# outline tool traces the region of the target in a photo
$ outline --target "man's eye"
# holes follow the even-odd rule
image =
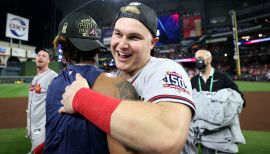
[[[140,38],[136,36],[131,36],[130,39],[133,40],[140,40]]]
[[[114,32],[114,35],[122,35],[118,32]]]

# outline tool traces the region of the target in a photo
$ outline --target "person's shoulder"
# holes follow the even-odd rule
[[[51,69],[49,69],[50,74],[54,76],[57,76],[58,74],[58,73]]]
[[[168,69],[173,68],[177,68],[175,67],[183,69],[182,65],[180,64],[179,64],[173,60],[164,58],[160,58],[152,57],[150,60],[150,61],[147,67],[149,67],[147,68],[154,71],[158,70],[162,70],[166,71]]]
[[[196,75],[191,78],[191,82],[198,79],[199,75],[198,73],[197,75]]]
[[[97,80],[101,80],[105,82],[109,82],[114,83],[118,82],[127,81],[125,80],[120,76],[115,75],[115,74],[104,72],[102,72],[99,76]]]
[[[215,69],[214,75],[215,73],[215,75],[220,77],[227,78],[231,79],[229,75],[226,73]]]
[[[161,65],[168,64],[179,64],[177,63],[173,60],[171,59],[163,58],[151,57],[150,62],[150,63],[155,64],[163,64]]]
[[[192,80],[193,78],[193,80],[199,77],[199,74],[198,74],[194,76],[190,79]]]
[[[105,72],[101,73],[95,82],[93,86],[93,90],[95,90],[109,96],[112,96],[117,98],[133,100],[137,100],[138,96],[136,91],[132,84],[130,83],[126,80],[119,76],[114,75],[110,73],[106,73]]]
[[[92,66],[91,69],[93,71],[100,73],[104,72],[105,70],[102,69],[95,66]]]
[[[218,74],[225,75],[227,73],[217,70],[218,69],[214,69],[215,72],[213,73]]]

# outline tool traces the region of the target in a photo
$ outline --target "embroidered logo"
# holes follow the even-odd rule
[[[175,72],[167,72],[164,78],[163,77],[163,81],[166,82],[162,85],[165,87],[174,88],[180,91],[184,92],[188,94],[190,94],[190,93],[187,89],[187,87],[184,80],[183,80],[181,75],[180,75]]]
[[[101,32],[97,27],[97,25],[95,21],[93,21],[93,19],[89,17],[89,18],[84,19],[80,20],[80,23],[78,25],[78,32],[84,37],[100,37]]]
[[[65,23],[64,24],[62,28],[62,33],[66,33],[68,24],[67,22]]]
[[[30,91],[34,91],[36,93],[40,94],[41,92],[41,88],[40,83],[36,83],[35,85],[31,85],[29,88]]]

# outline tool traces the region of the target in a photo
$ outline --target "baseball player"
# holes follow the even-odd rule
[[[191,85],[188,76],[182,67],[173,61],[168,59],[162,59],[151,57],[150,52],[158,41],[158,37],[156,37],[157,27],[157,16],[154,10],[141,3],[133,2],[128,5],[121,8],[114,22],[114,29],[111,42],[111,51],[116,63],[117,68],[121,71],[120,75],[132,83],[139,95],[141,101],[130,101],[123,99],[116,99],[99,94],[88,88],[87,83],[84,78],[78,75],[76,79],[65,91],[62,102],[64,106],[60,110],[60,112],[73,113],[78,113],[82,115],[98,127],[134,152],[141,153],[150,153],[179,154],[186,142],[192,115],[194,108],[191,95]],[[111,145],[109,141],[110,152],[117,153],[119,146]]]
[[[105,48],[98,40],[100,36],[98,32],[99,30],[96,23],[89,15],[82,12],[76,12],[67,16],[60,22],[58,35],[53,43],[56,49],[60,45],[62,46],[63,54],[68,63],[67,67],[51,84],[48,91],[48,96],[46,100],[46,114],[47,118],[46,127],[46,139],[44,151],[49,154],[109,154],[106,134],[100,129],[93,124],[88,122],[85,118],[78,114],[78,115],[73,116],[66,114],[59,114],[58,111],[62,105],[60,101],[65,88],[73,82],[78,75],[75,76],[77,73],[84,77],[88,85],[94,90],[106,95],[114,97],[132,99],[136,99],[137,95],[132,85],[121,77],[117,77],[107,73],[104,73],[103,70],[97,68],[95,65],[97,61],[97,54]],[[101,114],[95,118],[99,118],[106,115]],[[113,142],[115,140],[111,139],[109,140]]]
[[[31,140],[32,145],[31,150],[32,153],[38,153],[36,154],[42,153],[43,145],[43,144],[45,140],[45,124],[46,120],[45,113],[45,101],[47,93],[48,87],[52,81],[57,75],[57,73],[47,67],[50,61],[50,59],[48,51],[43,48],[39,47],[38,46],[35,50],[37,55],[35,60],[37,69],[37,73],[34,77],[31,83],[29,90],[28,98],[27,119],[27,135]]]

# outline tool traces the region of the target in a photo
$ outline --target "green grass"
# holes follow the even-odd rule
[[[15,128],[13,129],[0,129],[0,153],[3,154],[26,154],[30,149],[31,145],[30,140],[24,137],[25,135],[25,128]],[[243,131],[246,140],[246,144],[240,145],[239,146],[239,154],[269,154],[270,152],[270,132],[249,131]]]
[[[25,138],[25,128],[16,128],[14,129],[0,129],[0,154],[12,154],[25,153],[29,152],[31,145],[30,140]],[[239,154],[263,154],[270,153],[270,132],[243,131],[247,143],[244,145],[239,145]],[[0,98],[9,97],[27,97],[28,93],[29,84],[0,84]],[[270,91],[270,82],[250,82],[236,81],[241,91]]]
[[[18,97],[24,97],[28,95],[29,86],[31,85],[27,84],[0,84],[0,98]]]
[[[3,154],[24,154],[28,153],[31,149],[31,144],[30,139],[26,138],[25,137],[26,130],[23,128],[14,128],[12,129],[0,129],[0,153]]]
[[[241,91],[249,91],[253,92],[264,91],[270,91],[270,82],[252,82],[242,81],[238,81],[236,82]]]
[[[270,152],[270,132],[264,132],[248,131],[244,131],[244,136],[246,140],[246,144],[240,145],[239,148],[239,154],[269,154]]]
[[[29,94],[28,93],[29,84],[0,84],[0,98],[9,97],[25,97]],[[270,91],[270,82],[250,82],[242,81],[238,81],[236,82],[239,87],[241,91]]]

